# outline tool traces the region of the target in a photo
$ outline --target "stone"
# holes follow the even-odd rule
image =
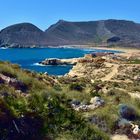
[[[119,129],[120,128],[127,128],[125,127],[130,128],[131,126],[130,121],[129,121],[125,119],[120,119],[118,122]]]
[[[88,111],[89,107],[88,109],[88,105],[81,105],[78,107],[78,111]]]
[[[91,110],[97,109],[96,108],[98,107],[93,104],[92,104],[87,107]]]
[[[103,101],[100,97],[96,96],[93,98],[91,98],[90,103],[92,104],[91,107],[96,106],[94,107],[102,106],[104,103],[104,99]]]
[[[48,75],[48,72],[45,72],[44,75]]]
[[[74,101],[71,101],[71,105],[75,105],[76,106],[80,105],[80,101],[76,100],[72,100]]]
[[[17,90],[21,90],[22,92],[26,92],[28,90],[28,86],[22,82],[16,79],[17,78],[13,78],[3,75],[4,74],[0,74],[0,81],[1,81],[17,89]]]
[[[72,108],[77,111],[84,111],[93,110],[103,105],[104,104],[104,100],[100,99],[100,97],[99,97],[95,96],[97,97],[92,98],[90,102],[92,104],[86,105],[88,104],[83,104],[78,101],[72,101],[71,104]]]
[[[140,76],[136,76],[135,75],[134,80],[139,81],[140,81]]]
[[[140,138],[140,130],[138,125],[134,125],[132,126],[133,132],[133,134],[138,135]]]

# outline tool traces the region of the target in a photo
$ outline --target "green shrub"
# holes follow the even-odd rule
[[[84,90],[82,89],[84,89],[82,84],[77,83],[73,83],[69,85],[69,89],[71,90],[75,90],[80,92]]]

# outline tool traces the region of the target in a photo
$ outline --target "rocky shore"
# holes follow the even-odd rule
[[[45,61],[39,62],[39,64],[46,65],[76,65],[76,63],[82,58],[77,58],[65,59],[51,58],[47,59],[43,60]]]

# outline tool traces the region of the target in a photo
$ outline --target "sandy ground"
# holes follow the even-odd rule
[[[115,64],[114,64],[111,70],[112,71],[100,80],[105,81],[110,81],[115,75],[116,74],[118,73],[118,69],[119,65]],[[110,65],[109,63],[108,65]]]
[[[127,53],[140,52],[140,49],[134,48],[125,48],[121,47],[123,48],[119,47],[110,48],[104,47],[91,47],[94,49],[98,49],[109,50],[113,50],[125,52]]]
[[[64,47],[76,48],[91,49],[107,50],[111,50],[125,52],[123,53],[117,54],[120,55],[130,58],[128,57],[132,56],[132,54],[135,55],[135,54],[139,54],[140,56],[140,47],[139,49],[137,48],[132,48],[128,47],[130,48],[126,47],[92,47],[89,45],[73,45],[72,47],[70,46],[66,46]]]
[[[90,45],[67,45],[64,47],[69,48],[67,47],[72,48],[77,48],[90,49],[95,49],[108,50],[113,50],[120,51],[128,53],[136,52],[140,52],[140,48],[135,48],[131,47],[133,48],[127,47],[116,47],[118,46],[114,47],[94,47]]]
[[[114,137],[113,135],[111,139],[114,140],[130,140],[127,136],[123,135],[114,135]]]

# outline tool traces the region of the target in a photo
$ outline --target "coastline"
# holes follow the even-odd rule
[[[140,53],[140,48],[136,48],[124,47],[92,47],[89,45],[63,45],[61,46],[48,46],[49,49],[50,48],[66,48],[81,49],[88,49],[93,50],[91,49],[96,50],[105,50],[118,51],[126,53],[137,53],[135,52]],[[41,47],[43,48],[47,48],[47,47]]]
[[[49,48],[62,48],[66,49],[64,48],[79,49],[85,50],[89,51],[87,50],[91,51],[94,50],[92,51],[97,50],[101,50],[116,51],[121,52],[123,53],[118,53],[119,55],[128,56],[129,56],[136,53],[136,54],[140,53],[140,48],[136,48],[124,47],[93,47],[90,45],[64,45],[60,46],[61,45],[57,46],[40,46],[36,47],[38,46],[34,47],[21,47],[21,49],[24,48],[30,48],[28,49],[32,48],[31,49],[35,48],[39,49],[38,48],[42,49]],[[13,49],[18,47],[13,47],[7,48],[7,47],[5,48],[4,47],[0,48],[1,49]]]

